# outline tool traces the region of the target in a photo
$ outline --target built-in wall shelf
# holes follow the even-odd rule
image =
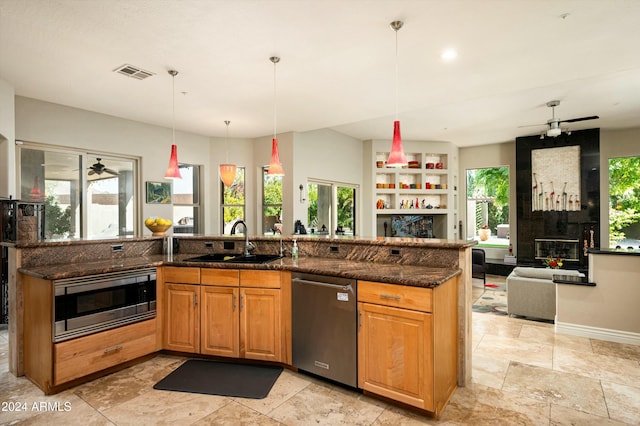
[[[456,194],[457,166],[457,149],[451,143],[403,141],[406,158],[410,165],[401,168],[387,167],[385,162],[389,154],[386,150],[392,145],[388,141],[371,141],[369,157],[371,172],[373,223],[376,236],[384,236],[386,223],[386,236],[407,236],[397,227],[391,230],[390,221],[402,220],[395,216],[432,216],[436,238],[457,238],[457,198]]]

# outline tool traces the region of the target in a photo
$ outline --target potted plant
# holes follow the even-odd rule
[[[485,223],[478,231],[478,235],[481,241],[485,241],[488,240],[491,234],[491,231],[488,225],[486,224]]]

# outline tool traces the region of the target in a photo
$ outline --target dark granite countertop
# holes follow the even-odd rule
[[[588,253],[594,254],[611,255],[623,255],[640,256],[640,248],[636,249],[620,248],[622,249],[588,249]]]
[[[552,278],[553,283],[558,284],[583,285],[581,286],[596,286],[596,283],[592,282],[589,282],[587,277],[583,277],[570,275],[565,275],[560,273],[558,274],[553,274],[553,280]]]
[[[317,257],[284,258],[265,264],[252,264],[187,262],[183,260],[194,256],[194,254],[178,254],[170,257],[162,255],[150,255],[138,257],[127,257],[111,260],[70,264],[51,265],[38,267],[20,268],[18,272],[48,280],[52,280],[100,274],[105,273],[154,267],[165,265],[170,266],[236,269],[282,270],[319,274],[413,286],[426,287],[435,287],[460,274],[461,269],[368,262],[339,259],[333,259]]]

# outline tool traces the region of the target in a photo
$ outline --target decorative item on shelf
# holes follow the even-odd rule
[[[228,139],[229,131],[229,127],[230,121],[226,119],[224,122],[226,126],[226,138],[225,142],[226,154],[226,163],[219,166],[220,177],[222,181],[226,187],[230,187],[233,183],[235,179],[236,175],[237,169],[236,165],[229,163]]]
[[[380,199],[378,199],[376,203],[376,208],[379,209],[383,209],[385,208],[385,204],[384,200]]]
[[[403,26],[403,21],[393,21],[390,25],[395,32],[395,39],[396,43],[395,50],[396,54],[395,69],[395,99],[396,103],[395,108],[395,116],[393,138],[391,151],[387,160],[387,167],[404,167],[408,164],[403,150],[400,129],[400,122],[398,119],[398,42],[398,32]]]
[[[484,224],[478,231],[478,235],[481,241],[487,241],[489,238],[491,234],[491,231],[488,225]]]
[[[408,168],[415,169],[419,169],[420,167],[420,163],[418,161],[412,160],[413,161],[408,161]]]
[[[169,219],[165,219],[157,217],[148,217],[144,222],[146,227],[151,231],[153,236],[164,236],[166,232],[172,225],[172,221]]]
[[[543,260],[543,264],[548,268],[553,269],[558,269],[562,267],[563,266],[563,262],[561,258],[557,258],[549,256]]]
[[[425,166],[426,169],[434,169],[435,166],[433,162],[427,162]]]
[[[172,70],[167,71],[172,77],[172,142],[170,159],[168,167],[164,177],[168,179],[181,179],[181,176],[177,156],[177,146],[175,142],[175,77],[178,73],[178,71]]]
[[[435,164],[435,168],[438,169],[443,169],[443,164],[442,162],[438,162]]]
[[[426,182],[425,185],[425,189],[432,189],[432,184],[430,182]]]
[[[384,166],[384,161],[376,161],[376,167],[379,168],[383,168]]]
[[[273,119],[274,121],[274,129],[272,143],[272,151],[270,163],[268,168],[267,175],[274,176],[284,176],[283,168],[280,160],[276,127],[277,113],[276,90],[276,64],[280,61],[280,57],[273,56],[268,59],[273,63],[274,67],[274,113]]]

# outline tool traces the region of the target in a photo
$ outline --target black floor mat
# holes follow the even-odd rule
[[[265,398],[282,371],[283,367],[247,365],[203,360],[188,360],[163,379],[154,385],[154,389],[228,396],[258,399]]]

